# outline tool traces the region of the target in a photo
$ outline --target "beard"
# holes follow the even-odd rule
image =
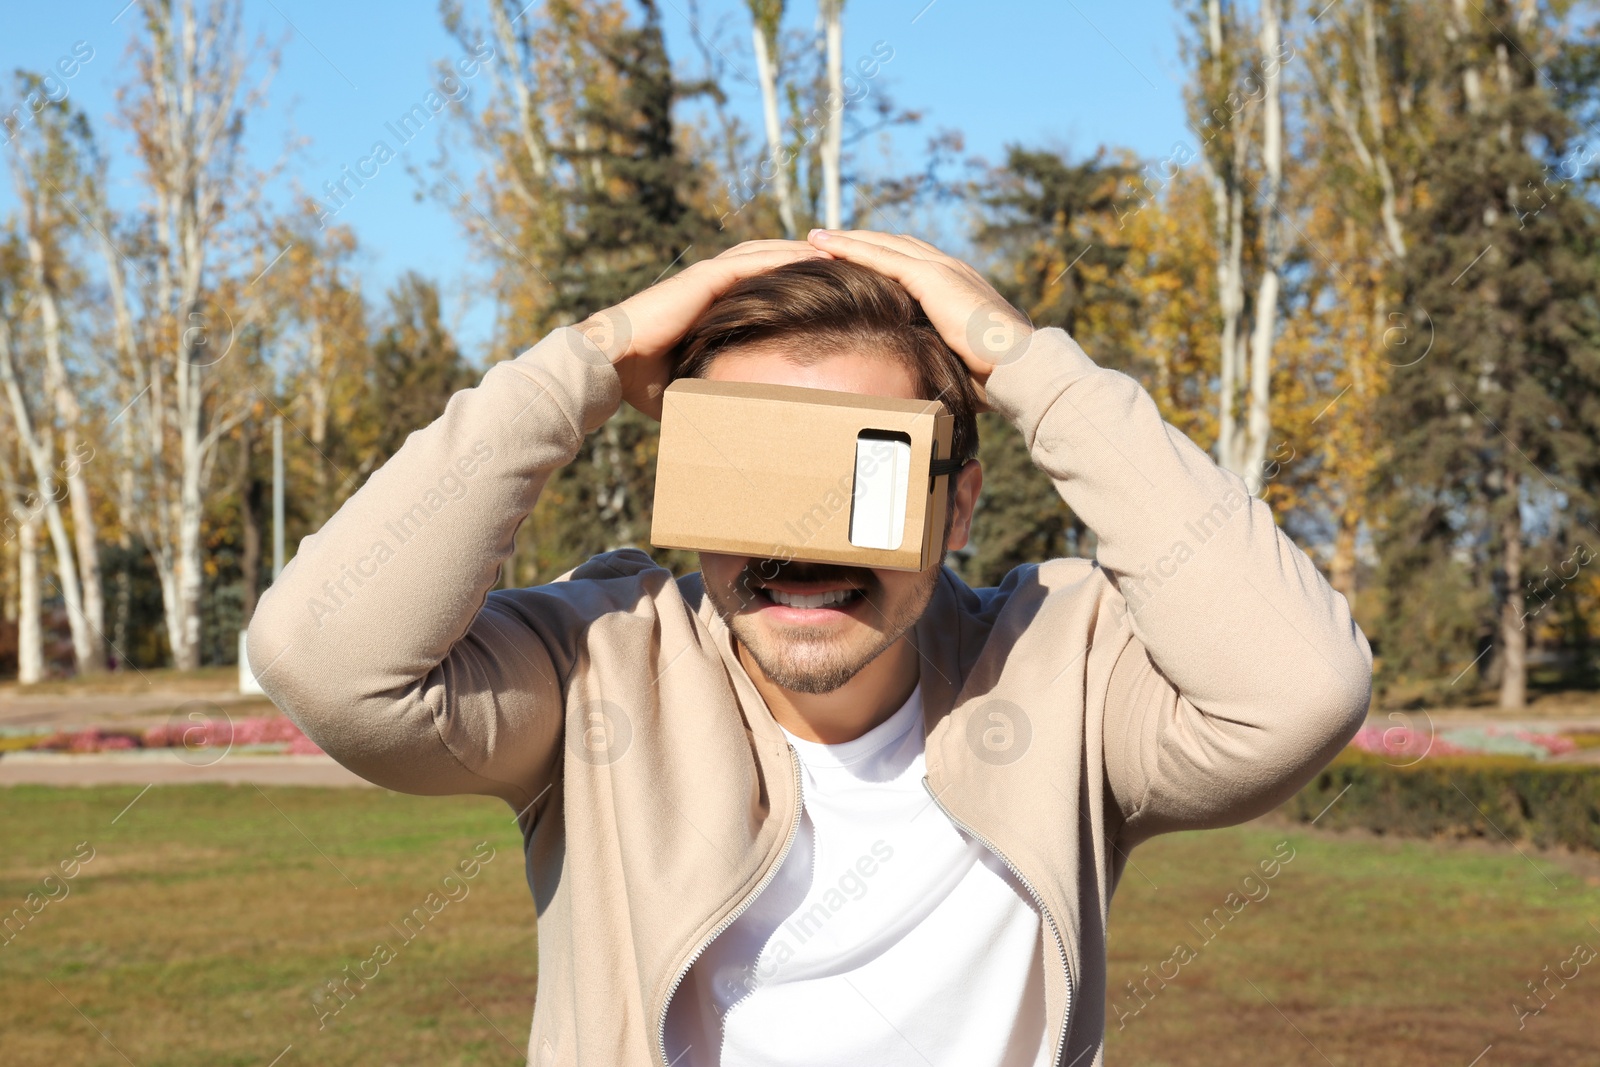
[[[892,603],[884,604],[885,588],[871,569],[830,564],[787,561],[773,573],[771,560],[752,560],[741,571],[733,590],[707,588],[713,607],[769,680],[786,690],[809,694],[824,694],[838,690],[912,628],[929,603],[945,559],[942,551],[939,564],[920,574],[917,584]],[[765,627],[739,610],[761,595],[757,590],[763,573],[770,578],[803,582],[842,579],[861,585],[864,623],[842,627],[791,625]],[[742,597],[736,590],[749,590]]]

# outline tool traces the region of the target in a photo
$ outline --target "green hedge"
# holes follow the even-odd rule
[[[1292,818],[1330,828],[1359,828],[1411,837],[1481,838],[1516,841],[1600,851],[1600,767],[1568,764],[1546,764],[1516,756],[1432,756],[1410,767],[1392,767],[1384,758],[1349,748],[1283,807]]]

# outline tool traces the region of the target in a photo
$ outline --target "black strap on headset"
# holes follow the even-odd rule
[[[942,459],[934,459],[930,461],[929,474],[929,489],[930,495],[934,490],[935,481],[938,477],[948,474],[954,474],[960,471],[964,465],[964,461],[952,456]]]

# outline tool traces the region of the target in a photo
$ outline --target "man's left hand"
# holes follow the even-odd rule
[[[1034,330],[1028,317],[1004,299],[974,268],[918,238],[866,230],[828,231],[813,229],[807,237],[814,246],[838,258],[856,262],[900,283],[919,304],[950,348],[965,362],[987,409],[985,382],[995,366],[1020,358]]]

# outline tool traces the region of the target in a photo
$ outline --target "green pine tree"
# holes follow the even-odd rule
[[[1503,708],[1525,704],[1529,549],[1534,534],[1557,532],[1592,517],[1600,423],[1600,312],[1594,301],[1600,228],[1574,169],[1575,125],[1528,56],[1539,54],[1538,26],[1521,28],[1504,11],[1496,29],[1485,25],[1480,39],[1460,42],[1453,85],[1459,86],[1426,165],[1426,194],[1413,231],[1427,236],[1406,259],[1403,278],[1408,307],[1424,309],[1435,335],[1427,358],[1396,372],[1378,414],[1394,445],[1392,459],[1379,477],[1386,518],[1379,535],[1380,579],[1387,601],[1381,638],[1387,671],[1452,679],[1480,655],[1479,676],[1498,682]]]
[[[572,125],[590,132],[585,147],[570,142],[557,147],[579,180],[561,190],[570,224],[555,236],[554,270],[547,271],[554,290],[548,309],[552,322],[575,322],[643,290],[688,263],[718,254],[727,245],[714,220],[690,206],[706,200],[697,194],[702,175],[675,138],[672,106],[681,97],[706,90],[702,85],[685,86],[674,79],[654,0],[640,0],[644,20],[607,36],[591,35],[589,42],[620,87],[615,95],[591,94],[583,98]],[[598,552],[632,544],[680,573],[697,567],[695,554],[649,546],[658,424],[625,404],[606,425],[587,438],[575,461],[554,474],[536,509],[530,532],[538,541],[539,580],[547,580]]]
[[[1118,185],[1133,173],[1130,167],[1105,161],[1103,153],[1075,164],[1051,153],[1010,146],[1005,164],[991,177],[994,190],[980,199],[986,213],[975,234],[976,244],[996,254],[991,279],[1000,293],[1028,315],[1036,327],[1059,326],[1077,337],[1085,326],[1087,309],[1133,308],[1137,303],[1127,289],[1115,283],[1127,250],[1088,237],[1090,222],[1114,217],[1127,198],[1118,194]],[[957,568],[973,585],[995,585],[1018,564],[1089,552],[1089,532],[1064,504],[1049,478],[1034,465],[1020,437],[1000,416],[988,412],[979,419],[985,485],[973,522],[971,545]],[[1117,353],[1097,352],[1097,359],[1117,362]]]
[[[381,465],[397,452],[411,431],[429,424],[442,414],[452,393],[476,384],[480,376],[466,363],[442,319],[437,285],[413,271],[407,271],[387,293],[388,307],[383,325],[372,343],[372,379],[362,420],[377,435],[371,445],[373,469]]]

